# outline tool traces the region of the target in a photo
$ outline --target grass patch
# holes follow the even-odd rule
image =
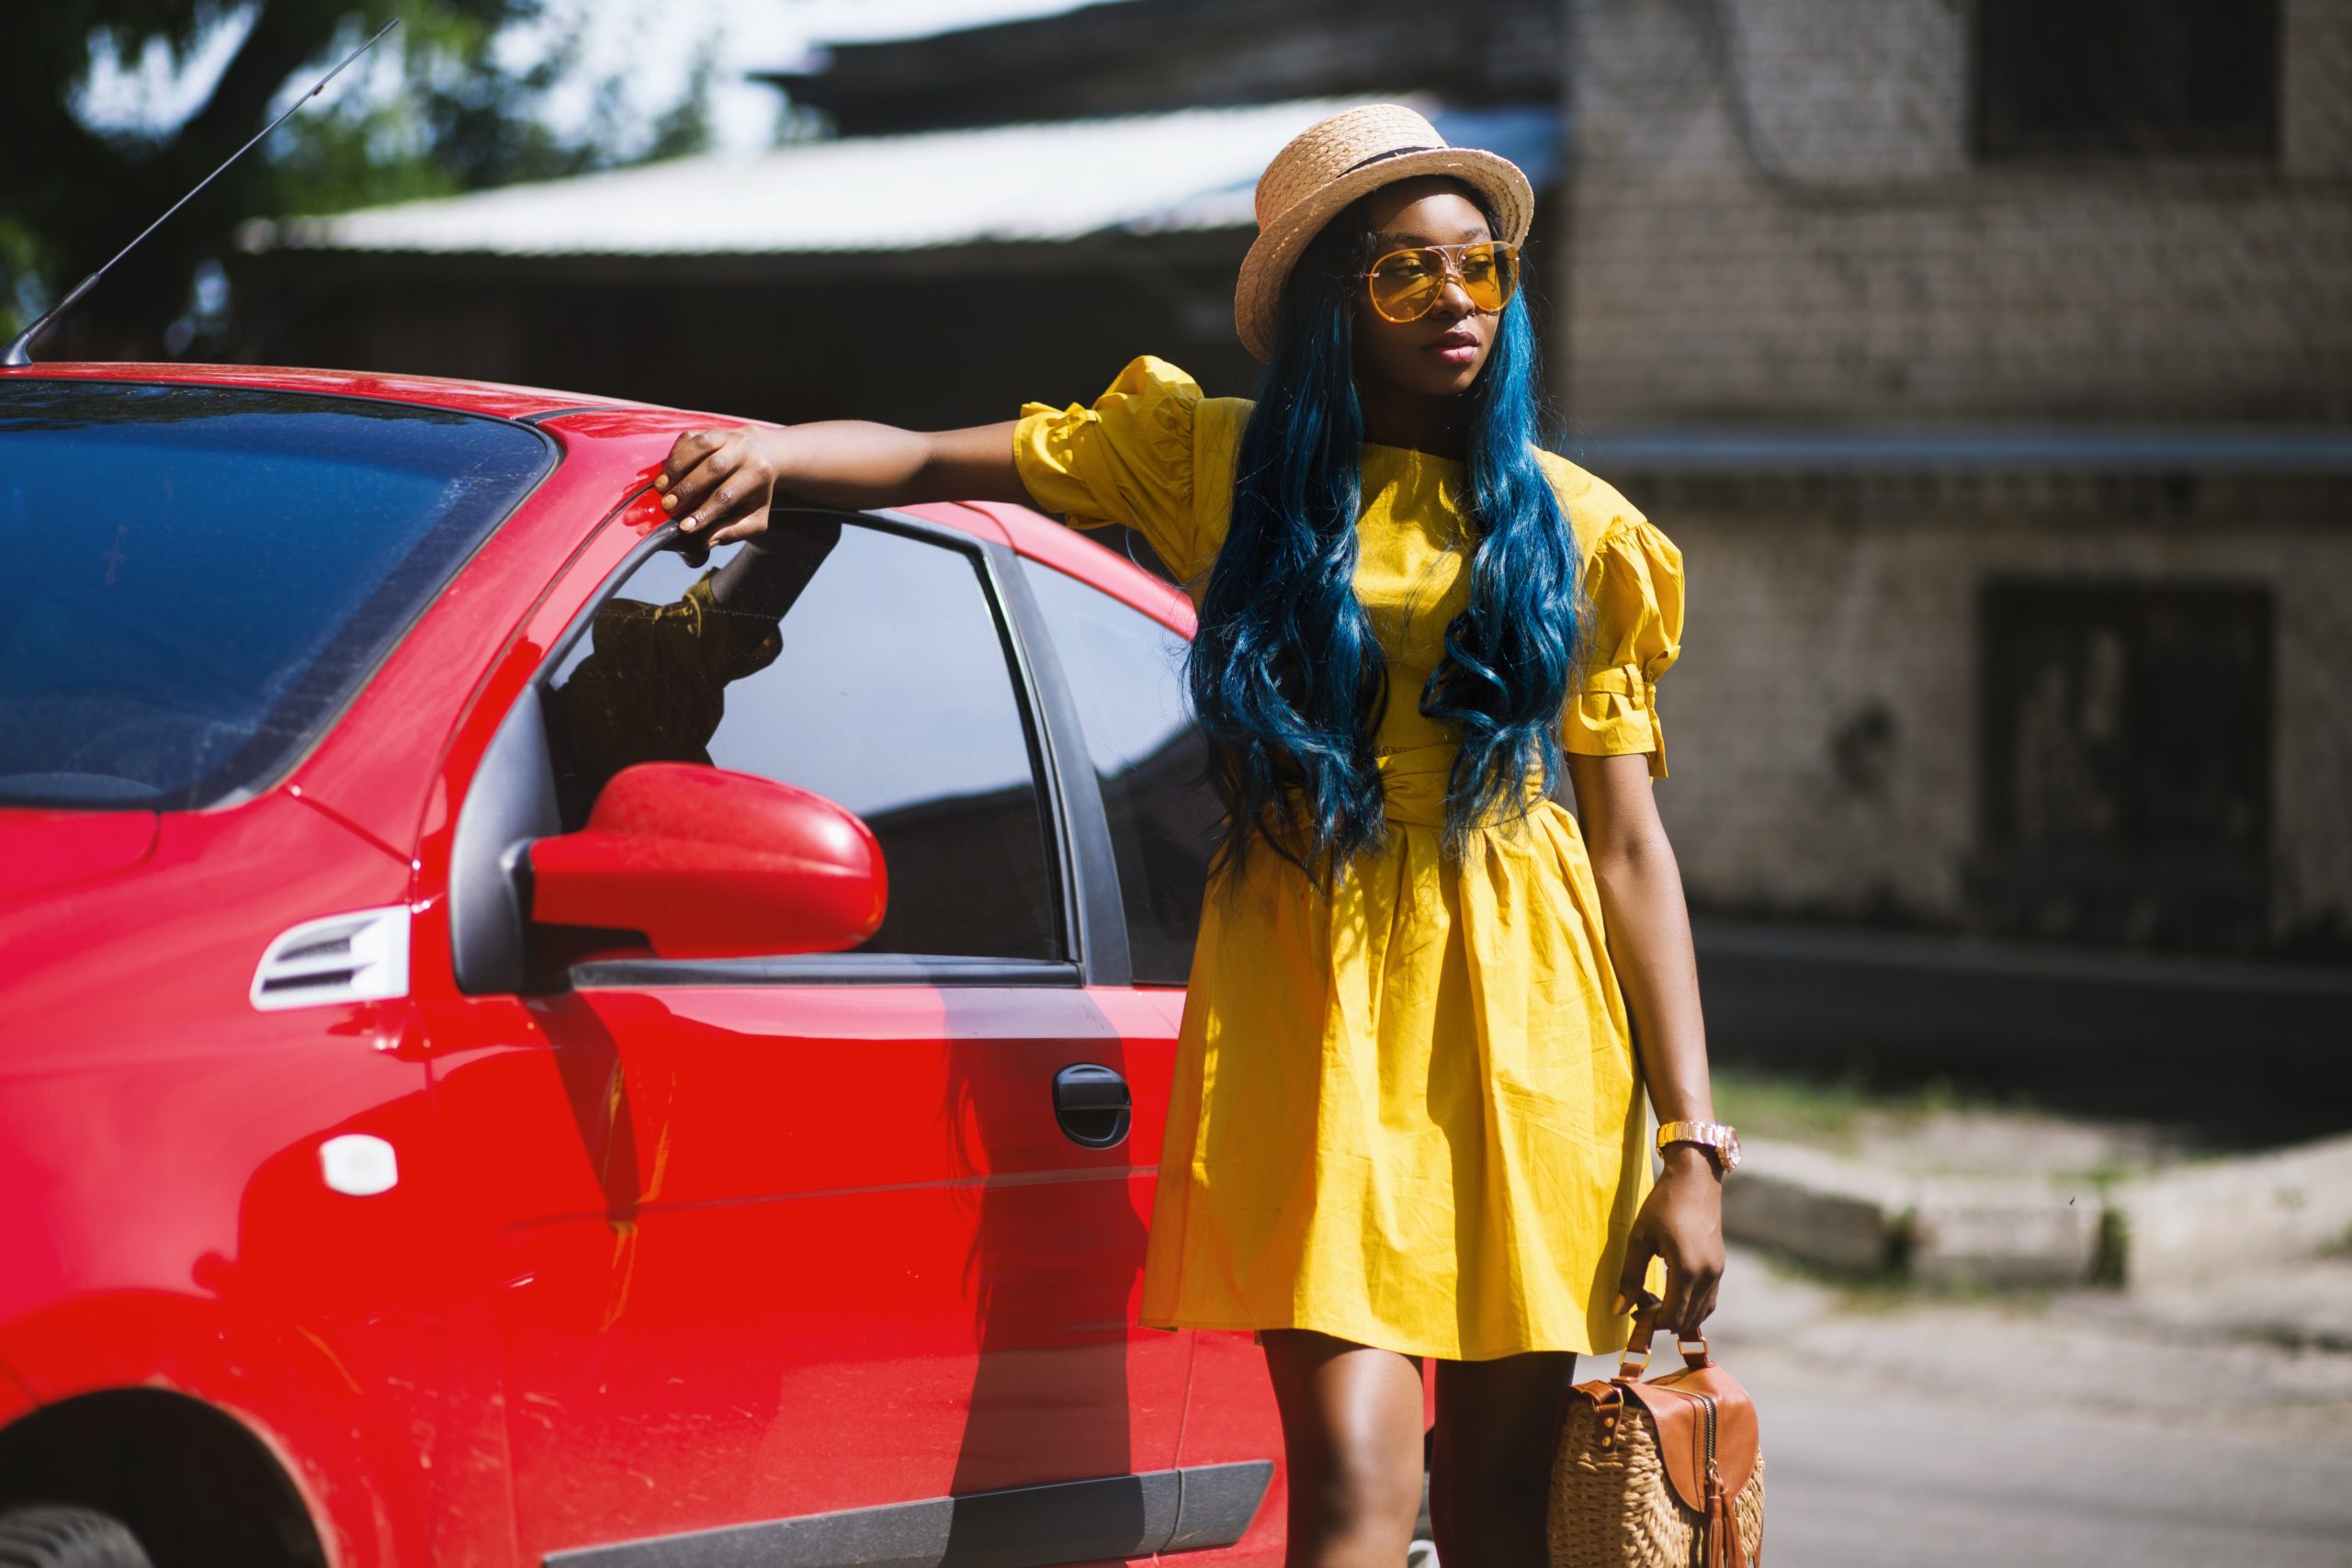
[[[1939,1075],[1900,1087],[1875,1083],[1864,1073],[1851,1070],[1835,1079],[1765,1073],[1744,1067],[1717,1066],[1710,1075],[1716,1117],[1758,1136],[1848,1147],[1864,1119],[1923,1120],[1937,1113],[1966,1110],[2034,1111],[2041,1109],[2028,1097],[1996,1095]]]

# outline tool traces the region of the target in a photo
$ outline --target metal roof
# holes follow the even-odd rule
[[[534,255],[707,255],[894,251],[1007,243],[1056,243],[1107,231],[1142,233],[1255,227],[1251,200],[1257,177],[1281,145],[1317,119],[1363,99],[1322,99],[797,143],[751,156],[715,154],[325,217],[250,220],[239,235],[243,249]],[[1487,148],[1517,162],[1540,188],[1556,174],[1562,129],[1558,109],[1547,104],[1455,109],[1420,95],[1397,96],[1427,114],[1451,143]]]

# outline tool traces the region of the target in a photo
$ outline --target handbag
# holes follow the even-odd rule
[[[1756,1409],[1746,1391],[1708,1355],[1704,1338],[1679,1342],[1686,1366],[1673,1372],[1645,1380],[1658,1303],[1645,1301],[1636,1313],[1631,1339],[1613,1377],[1576,1384],[1565,1393],[1548,1505],[1547,1531],[1551,1568],[1757,1568],[1760,1562],[1765,1481]]]

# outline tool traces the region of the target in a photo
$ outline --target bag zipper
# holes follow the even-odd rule
[[[1723,1489],[1718,1466],[1717,1445],[1717,1403],[1714,1397],[1702,1392],[1692,1390],[1684,1392],[1702,1404],[1704,1413],[1704,1447],[1705,1472],[1710,1493],[1720,1496]],[[1713,1520],[1711,1512],[1708,1524],[1711,1549]],[[1724,1505],[1727,1512],[1731,1506],[1726,1498]]]
[[[1705,1472],[1720,1484],[1720,1477],[1717,1471],[1717,1402],[1713,1396],[1697,1390],[1679,1387],[1669,1383],[1660,1383],[1654,1385],[1698,1402],[1702,1406],[1704,1414],[1703,1432]]]

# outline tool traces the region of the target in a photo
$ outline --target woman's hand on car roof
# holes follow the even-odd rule
[[[768,511],[780,495],[796,497],[822,505],[856,509],[954,500],[1030,502],[1012,461],[1012,422],[927,434],[864,421],[825,421],[788,426],[747,426],[691,431],[678,437],[655,480],[664,508],[683,530],[722,545],[765,531]]]

